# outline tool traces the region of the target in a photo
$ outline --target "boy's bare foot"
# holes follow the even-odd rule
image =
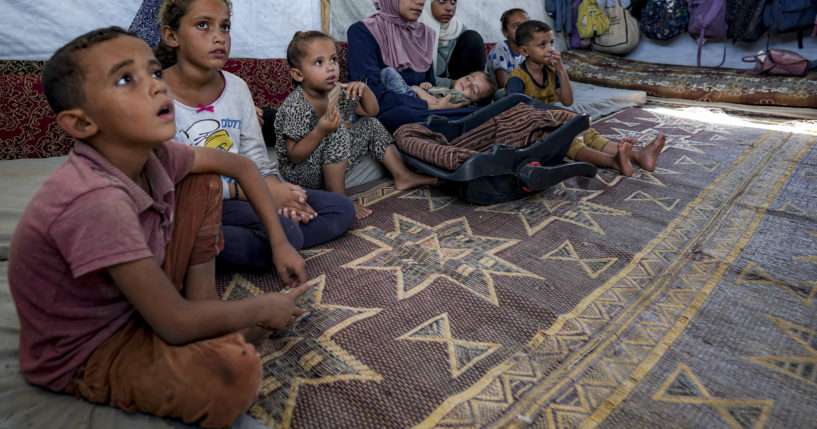
[[[365,207],[361,205],[356,201],[353,202],[354,206],[356,219],[362,219],[372,214],[373,212],[372,210]]]
[[[661,153],[666,142],[666,136],[664,133],[660,133],[653,141],[640,150],[632,150],[632,161],[645,170],[650,171],[654,171],[656,166],[657,158]]]
[[[439,181],[437,177],[423,175],[410,171],[398,177],[394,176],[394,187],[398,190],[407,190],[418,186],[431,184],[435,184]]]
[[[634,171],[631,160],[631,158],[633,147],[633,143],[627,139],[622,139],[618,145],[618,151],[613,162],[616,169],[624,176],[632,176]]]

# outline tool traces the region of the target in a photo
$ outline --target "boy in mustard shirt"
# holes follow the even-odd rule
[[[521,54],[527,59],[509,75],[506,87],[506,94],[522,93],[538,101],[549,104],[559,101],[566,106],[573,105],[573,95],[568,74],[562,62],[561,54],[553,48],[553,34],[549,25],[540,21],[533,20],[525,22],[518,27],[516,33],[516,41]],[[662,132],[651,142],[642,149],[635,149],[636,138],[623,138],[617,145],[603,137],[596,130],[589,128],[574,139],[566,157],[576,160],[590,163],[599,167],[617,169],[622,175],[629,176],[633,174],[633,163],[648,171],[654,171],[657,160],[666,142],[666,135]]]

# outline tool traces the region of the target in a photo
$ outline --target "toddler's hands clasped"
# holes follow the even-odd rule
[[[359,82],[350,82],[341,84],[342,88],[346,89],[346,99],[358,99],[363,96],[363,94],[366,90],[368,88],[366,84],[358,81]]]
[[[419,87],[425,90],[431,89],[433,85],[429,82],[423,82],[419,84]]]

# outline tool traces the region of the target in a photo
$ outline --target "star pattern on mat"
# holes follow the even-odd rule
[[[445,344],[447,351],[449,370],[454,379],[482,360],[500,348],[501,344],[455,339],[452,334],[450,321],[447,312],[424,322],[409,332],[397,338],[399,340],[405,340]]]
[[[291,420],[299,389],[303,385],[317,385],[343,381],[379,381],[383,378],[336,343],[332,338],[338,332],[362,320],[373,316],[383,310],[379,308],[360,308],[324,303],[323,298],[327,276],[323,275],[309,281],[313,286],[300,297],[297,303],[305,312],[293,326],[264,341],[259,345],[262,361],[264,377],[258,401],[251,410],[253,415],[270,424]],[[224,300],[236,300],[264,294],[262,290],[237,274],[225,293]]]
[[[789,337],[798,343],[804,350],[806,356],[801,355],[779,356],[770,355],[752,356],[746,358],[752,361],[812,385],[817,386],[817,351],[817,331],[783,319],[767,314],[766,316],[782,331]]]
[[[429,211],[435,211],[446,207],[458,199],[457,198],[435,188],[433,190],[428,185],[414,190],[409,191],[404,195],[400,196],[401,199],[407,199],[424,200],[428,202]]]
[[[656,204],[662,208],[666,211],[670,211],[681,201],[678,199],[666,197],[654,197],[646,192],[638,190],[623,200],[628,201],[651,202]]]
[[[462,217],[446,221],[435,226],[426,225],[399,214],[394,214],[394,232],[387,232],[373,226],[350,232],[378,246],[375,250],[364,256],[346,264],[342,267],[360,270],[374,270],[392,272],[396,276],[397,296],[399,300],[408,298],[422,291],[439,279],[445,279],[458,286],[495,305],[500,305],[495,291],[493,275],[501,275],[542,279],[537,275],[529,272],[495,255],[520,241],[518,240],[474,235],[466,218]]]
[[[656,124],[648,128],[667,133],[668,129],[673,129],[682,131],[692,135],[696,135],[703,132],[730,134],[729,128],[716,122],[704,121],[697,119],[690,119],[679,117],[663,115],[655,115],[641,119],[644,121]]]
[[[363,192],[353,195],[352,198],[364,206],[368,206],[388,198],[401,192],[394,187],[393,182],[390,181],[372,188]]]
[[[334,249],[313,248],[315,247],[307,249],[301,249],[299,252],[305,261],[307,261],[329,253]]]
[[[817,217],[817,212],[810,212],[805,210],[794,204],[786,202],[780,209],[783,212],[799,215],[810,217]]]
[[[682,362],[653,396],[653,400],[669,403],[711,406],[725,421],[733,429],[762,428],[769,416],[774,403],[773,399],[722,399],[713,397],[690,369]]]
[[[563,182],[544,191],[523,199],[480,208],[476,211],[484,211],[518,216],[522,221],[530,237],[553,222],[560,221],[576,225],[604,235],[604,231],[593,216],[628,216],[632,213],[602,205],[588,202],[603,192],[567,187]]]
[[[817,292],[817,281],[793,282],[787,282],[775,279],[761,269],[755,263],[749,263],[745,269],[740,273],[735,284],[744,285],[774,285],[781,288],[805,305],[810,307]]]
[[[628,177],[626,176],[622,176],[618,171],[610,169],[600,169],[597,174],[596,178],[606,185],[611,187],[618,183],[625,178],[630,180],[634,180],[652,185],[667,187],[664,183],[655,176],[658,175],[682,175],[685,173],[658,167],[652,172],[647,171],[640,168],[635,168],[633,175]]]
[[[694,165],[702,168],[710,172],[714,172],[721,164],[718,162],[699,162],[692,159],[687,156],[682,156],[673,163],[676,165]]]
[[[544,260],[556,260],[577,262],[587,274],[591,278],[595,279],[616,262],[619,258],[583,258],[579,256],[571,242],[567,239],[556,249],[542,257]]]

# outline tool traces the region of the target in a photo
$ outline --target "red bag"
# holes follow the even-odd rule
[[[783,49],[772,48],[766,51],[753,55],[743,57],[741,61],[748,62],[754,62],[756,66],[750,71],[755,74],[781,75],[788,76],[805,76],[809,68],[809,60],[795,52]]]

